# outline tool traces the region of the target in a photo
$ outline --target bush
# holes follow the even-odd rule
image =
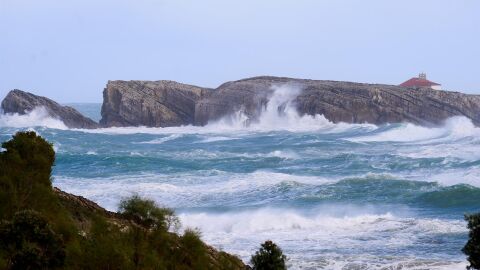
[[[207,269],[207,256],[206,258],[207,251],[205,245],[201,240],[201,235],[199,231],[194,229],[186,229],[183,234],[180,241],[184,249],[183,253],[185,256],[183,262],[191,266],[196,268],[194,269]]]
[[[177,227],[179,223],[178,218],[174,214],[173,210],[166,208],[162,208],[156,205],[156,203],[152,200],[144,199],[137,195],[132,196],[132,197],[125,199],[120,202],[119,212],[126,218],[131,220],[138,224],[147,229],[158,229],[166,231],[166,230]]]
[[[287,258],[283,253],[281,249],[274,243],[269,240],[262,244],[260,249],[252,256],[251,261],[254,270],[282,270],[287,269],[285,263]]]
[[[49,200],[52,188],[51,181],[51,173],[55,158],[55,154],[51,144],[39,136],[34,132],[18,132],[13,136],[12,140],[2,143],[2,147],[6,150],[0,153],[0,186],[0,218],[11,218],[14,213],[23,209],[29,208],[33,205],[41,207]]]
[[[11,222],[2,222],[0,229],[0,246],[7,259],[7,266],[11,269],[52,269],[60,267],[64,265],[65,257],[66,256],[62,240],[60,236],[53,232],[45,218],[37,212],[29,210],[25,210],[15,214]]]
[[[95,218],[93,222],[92,226],[88,235],[86,235],[81,243],[82,255],[81,253],[77,262],[79,264],[78,268],[83,270],[106,269],[112,270],[129,269],[133,269],[134,267],[130,259],[132,252],[133,254],[132,247],[129,243],[127,238],[124,233],[122,233],[116,225],[110,224],[102,218]]]
[[[469,230],[469,239],[468,241],[462,250],[467,256],[467,259],[470,264],[466,269],[480,269],[480,213],[476,214],[470,215],[465,215],[465,219],[468,223],[467,226]]]

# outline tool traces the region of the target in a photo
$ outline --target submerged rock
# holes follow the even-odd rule
[[[142,126],[159,127],[187,125],[204,125],[241,110],[252,122],[258,118],[268,103],[276,87],[282,87],[284,91],[296,92],[290,101],[296,108],[300,115],[314,115],[321,114],[333,122],[385,124],[385,123],[408,122],[424,125],[437,124],[452,116],[467,116],[476,125],[480,125],[480,96],[432,89],[413,89],[390,85],[297,79],[277,77],[256,77],[221,84],[217,89],[211,89],[177,83],[170,81],[110,81],[105,89],[101,123],[106,126]],[[283,104],[279,104],[278,109],[281,112]]]
[[[4,113],[16,113],[21,115],[26,114],[37,108],[43,107],[51,117],[61,120],[68,128],[82,128],[89,129],[98,128],[99,124],[83,115],[73,108],[68,106],[63,106],[52,100],[45,97],[38,96],[30,93],[15,89],[9,92],[1,104],[1,107]]]

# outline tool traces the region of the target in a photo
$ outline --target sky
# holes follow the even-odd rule
[[[429,79],[442,84],[445,89],[480,94],[480,0],[474,0],[266,0],[130,0],[0,0],[0,99],[12,89],[20,89],[51,98],[61,103],[76,102],[101,102],[103,90],[108,80],[172,80],[212,88],[224,82],[253,76],[268,75],[315,79],[338,80],[372,83],[398,84],[425,71]]]

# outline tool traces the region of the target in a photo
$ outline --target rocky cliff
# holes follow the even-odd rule
[[[100,122],[103,126],[109,127],[114,126],[148,126],[157,127],[176,126],[192,124],[194,121],[196,102],[205,96],[211,90],[204,88],[183,84],[171,81],[109,81],[103,93],[104,99],[102,107],[102,118]]]
[[[7,95],[0,105],[4,113],[17,113],[22,115],[42,106],[46,110],[51,117],[61,120],[68,128],[82,128],[91,129],[99,127],[98,123],[84,116],[72,107],[67,106],[63,106],[50,99],[19,90],[12,90]]]
[[[159,127],[185,125],[202,125],[241,110],[253,121],[259,116],[277,87],[282,86],[298,92],[292,101],[300,114],[316,115],[321,114],[333,122],[385,124],[383,123],[410,122],[424,125],[440,123],[448,117],[457,116],[465,116],[471,119],[475,125],[480,125],[480,96],[428,89],[412,89],[389,85],[297,79],[276,77],[256,77],[223,84],[216,89],[209,89],[167,81],[148,82],[144,81],[110,81],[104,92],[104,100],[101,123],[106,126],[136,126],[141,125]]]

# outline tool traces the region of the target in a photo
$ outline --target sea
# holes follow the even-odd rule
[[[247,263],[263,241],[272,240],[280,246],[287,257],[289,269],[465,269],[467,261],[461,250],[468,237],[464,215],[480,211],[480,130],[466,117],[454,117],[437,126],[424,127],[408,123],[398,123],[385,125],[332,123],[321,115],[301,116],[296,112],[294,104],[295,91],[279,87],[258,119],[251,120],[241,111],[201,127],[191,126],[159,128],[137,127],[105,128],[93,130],[69,129],[61,121],[49,117],[42,107],[24,115],[0,115],[0,141],[6,141],[18,130],[33,130],[54,144],[56,160],[53,172],[53,185],[67,192],[83,196],[114,212],[121,199],[135,194],[155,200],[159,205],[173,208],[181,221],[180,233],[186,228],[198,229],[204,241],[216,248],[237,255]],[[95,120],[99,120],[101,104],[68,104]]]

